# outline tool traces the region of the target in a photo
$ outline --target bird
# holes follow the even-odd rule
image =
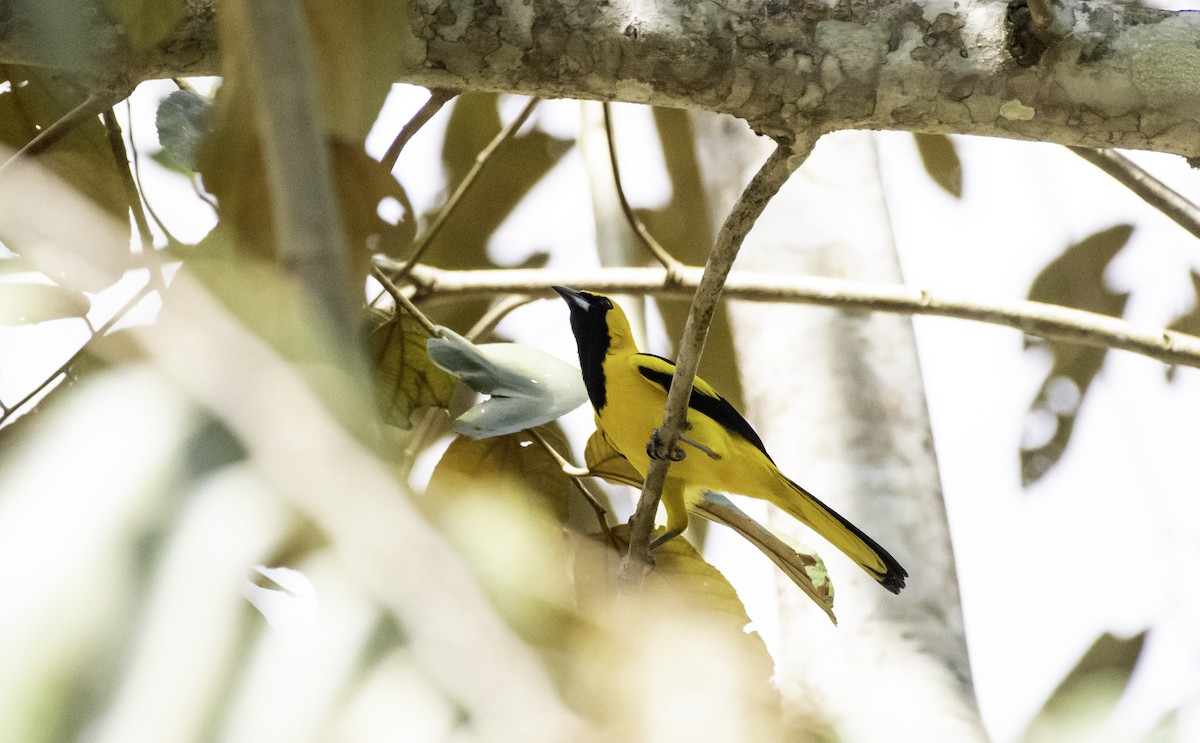
[[[702,499],[705,490],[756,497],[770,502],[821,535],[892,593],[900,593],[908,573],[892,555],[864,532],[786,476],[777,467],[757,433],[733,405],[702,379],[696,376],[689,402],[686,430],[668,468],[661,498],[667,513],[666,531],[652,542],[652,550],[682,533],[688,524],[688,508]],[[576,341],[583,382],[594,410],[597,429],[612,448],[625,457],[644,479],[655,447],[648,445],[660,425],[676,365],[666,358],[639,352],[625,312],[607,296],[560,286],[552,287],[570,307],[570,325]]]

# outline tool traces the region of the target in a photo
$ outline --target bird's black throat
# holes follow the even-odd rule
[[[611,341],[605,318],[605,312],[594,309],[585,312],[573,309],[571,313],[571,327],[576,338],[582,376],[590,401],[597,412],[603,409],[607,400],[603,363],[608,351]]]

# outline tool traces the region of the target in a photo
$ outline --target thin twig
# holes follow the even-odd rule
[[[1159,180],[1133,161],[1116,151],[1072,146],[1068,146],[1069,150],[1100,169],[1194,236],[1200,237],[1200,207]]]
[[[706,334],[727,277],[744,239],[769,202],[809,153],[816,141],[815,137],[801,144],[798,151],[781,145],[770,155],[746,187],[721,227],[696,291],[680,344],[680,350],[661,425],[650,444],[658,450],[649,466],[639,502],[631,521],[629,551],[622,564],[621,575],[624,582],[637,582],[651,564],[650,538],[669,463],[666,454],[675,452],[678,441],[686,426],[686,412]]]
[[[380,268],[376,267],[372,269],[372,276],[380,282],[384,289],[392,298],[396,304],[397,308],[402,308],[410,314],[434,337],[442,337],[442,332],[384,273]]]
[[[140,158],[134,137],[134,130],[132,126],[129,135],[130,149],[134,155],[131,159],[133,175],[137,190],[141,194],[145,194],[140,172]],[[169,245],[177,245],[181,242],[173,235],[156,213],[148,198],[143,198],[142,202],[148,214],[165,236]],[[132,109],[130,99],[125,100],[127,120],[132,121]]]
[[[0,166],[1,173],[18,159],[36,156],[60,141],[84,122],[98,116],[129,95],[129,91],[103,91],[94,93],[76,107],[41,131]]]
[[[457,95],[458,91],[446,89],[431,89],[429,98],[416,113],[401,129],[381,160],[381,164],[385,166],[389,172],[395,168],[402,150],[411,138],[440,111],[445,104]]]
[[[90,343],[98,337],[102,336],[135,307],[154,289],[153,282],[149,281],[136,292],[104,323],[92,333],[88,340],[59,367],[20,400],[10,407],[4,405],[4,411],[0,418],[0,427],[4,424],[10,416],[19,410],[61,376],[67,373],[70,368],[87,349]]]
[[[641,219],[636,215],[628,201],[622,182],[616,148],[610,103],[604,101],[602,106],[605,131],[610,162],[616,191],[621,208],[627,221],[639,239],[661,265],[667,270],[669,275],[678,271],[683,265],[676,259],[655,239]]]
[[[529,117],[541,99],[535,96],[530,98],[516,118],[501,130],[485,148],[477,154],[473,165],[451,195],[435,219],[433,223],[415,243],[412,256],[400,266],[393,278],[397,282],[401,282],[407,275],[411,266],[416,264],[430,246],[463,196],[470,188],[495,150],[505,141],[511,138]]]
[[[1013,328],[1033,336],[1128,351],[1171,364],[1200,368],[1200,337],[1155,327],[1141,326],[1111,316],[1055,305],[1031,301],[988,302],[939,294],[897,284],[855,281],[823,277],[739,272],[730,276],[722,292],[726,298],[749,301],[798,303],[847,309],[945,317],[976,321]],[[456,301],[507,292],[529,292],[552,298],[551,285],[565,285],[608,294],[649,295],[664,297],[688,297],[700,283],[701,269],[692,266],[681,269],[678,285],[667,285],[665,271],[655,268],[612,268],[581,271],[554,271],[542,269],[451,271],[422,266],[414,268],[411,279],[421,285],[421,292],[430,296],[427,305],[441,301]]]
[[[142,204],[140,196],[130,168],[123,132],[112,107],[106,109],[101,115],[107,138],[117,168],[118,176],[125,194],[128,208],[132,215],[139,233],[142,252],[148,255],[153,249],[153,237]]]

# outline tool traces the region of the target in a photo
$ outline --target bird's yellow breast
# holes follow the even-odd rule
[[[692,496],[697,497],[700,489],[739,494],[753,495],[776,488],[777,471],[762,452],[703,413],[690,408],[687,419],[690,426],[683,435],[704,449],[682,440],[678,443],[685,455],[683,460],[671,463],[667,478],[684,481],[695,491]],[[608,391],[606,405],[596,413],[597,425],[614,448],[626,457],[639,473],[645,477],[650,461],[645,449],[654,430],[661,426],[667,397],[666,390],[638,373],[636,357],[610,355],[603,364]]]

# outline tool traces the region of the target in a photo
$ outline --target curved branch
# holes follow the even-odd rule
[[[930,315],[978,321],[1012,328],[1040,337],[1128,351],[1167,363],[1200,368],[1200,337],[1154,327],[1140,326],[1114,317],[1070,308],[1031,301],[985,302],[927,292],[907,286],[809,276],[786,276],[748,272],[732,273],[722,291],[726,298],[753,301],[786,302],[915,315]],[[586,271],[527,269],[479,271],[448,271],[425,266],[414,267],[411,276],[419,292],[435,302],[437,297],[462,298],[513,292],[551,296],[550,285],[568,285],[592,291],[619,294],[688,297],[700,283],[701,270],[695,266],[681,269],[677,284],[668,284],[665,271],[655,268],[590,269]]]
[[[1200,207],[1171,188],[1133,161],[1116,151],[1077,147],[1068,147],[1072,152],[1101,170],[1194,236],[1200,237]]]
[[[816,141],[814,136],[802,151],[796,153],[782,145],[775,149],[746,187],[724,222],[696,288],[681,340],[674,374],[668,393],[662,424],[649,444],[654,449],[637,508],[631,520],[629,553],[622,567],[622,579],[626,580],[633,576],[635,562],[644,567],[653,564],[650,552],[650,538],[670,460],[668,453],[674,452],[687,424],[686,413],[708,328],[732,265],[746,236],[766,206],[794,171],[807,157]]]

